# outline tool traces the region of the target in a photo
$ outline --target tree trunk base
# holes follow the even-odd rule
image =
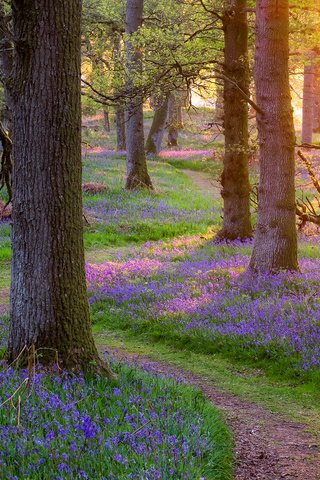
[[[81,349],[76,349],[72,352],[68,351],[63,353],[58,351],[58,349],[41,347],[36,349],[33,343],[29,348],[24,347],[18,355],[11,351],[7,353],[6,360],[9,365],[15,368],[26,368],[31,376],[36,367],[42,367],[49,372],[69,372],[78,373],[82,372],[98,374],[106,377],[112,380],[117,380],[117,376],[112,371],[108,362],[103,361],[94,347],[93,352],[81,352]]]
[[[239,231],[235,232],[229,231],[225,229],[221,229],[215,236],[214,239],[214,243],[232,242],[236,241],[245,242],[252,239],[253,237],[252,229],[251,228],[246,231]]]
[[[154,190],[154,188],[152,184],[152,182],[148,174],[146,174],[143,176],[134,173],[127,176],[126,182],[125,189],[130,191],[138,189],[145,189]]]

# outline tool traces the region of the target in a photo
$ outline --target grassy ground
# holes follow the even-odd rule
[[[206,231],[210,225],[218,224],[219,218],[219,213],[209,195],[205,196],[196,188],[188,177],[168,164],[154,161],[149,162],[149,170],[155,186],[155,192],[127,192],[123,189],[125,173],[125,158],[113,159],[106,157],[91,157],[84,161],[84,181],[91,181],[103,183],[108,189],[107,196],[103,193],[95,195],[85,194],[83,199],[87,216],[94,219],[91,226],[86,227],[84,240],[87,249],[99,249],[111,246],[124,246],[128,244],[139,244],[149,241],[154,241],[165,238],[172,238],[180,235]]]
[[[185,165],[189,169],[210,171],[215,177],[221,170],[221,164],[201,153],[190,158],[162,158],[149,161],[150,173],[155,185],[155,192],[125,192],[123,188],[125,171],[124,157],[89,156],[84,159],[84,181],[103,183],[107,188],[107,194],[84,194],[85,213],[90,223],[85,229],[84,239],[88,264],[87,273],[93,323],[98,342],[165,360],[204,376],[221,388],[304,423],[314,432],[319,431],[320,422],[319,395],[320,375],[319,362],[320,328],[318,290],[320,249],[316,241],[305,238],[301,240],[299,249],[303,273],[299,276],[290,275],[261,279],[253,284],[243,284],[241,279],[251,252],[252,244],[214,245],[211,239],[221,223],[221,203],[200,191],[181,170]],[[8,286],[10,250],[9,226],[0,226],[0,267],[2,272],[0,288]],[[206,143],[199,143],[199,131],[191,138],[182,136],[181,143],[185,148],[203,147]],[[102,136],[94,131],[92,140],[103,143]],[[112,144],[112,133],[108,141]]]
[[[241,362],[230,361],[217,353],[213,355],[209,355],[193,352],[187,349],[176,348],[165,342],[154,342],[146,336],[133,336],[129,331],[121,331],[107,330],[96,324],[94,331],[97,344],[117,348],[132,353],[149,357],[155,360],[167,362],[203,377],[213,385],[223,391],[231,393],[251,402],[260,404],[271,411],[278,413],[289,419],[306,424],[309,431],[318,437],[320,430],[320,395],[319,390],[314,388],[310,385],[294,385],[289,381],[283,381],[267,378],[263,371],[257,368],[249,367]]]
[[[83,377],[56,375],[47,376],[40,372],[34,375],[31,381],[31,388],[26,391],[25,385],[27,372],[19,372],[9,369],[0,371],[0,456],[1,478],[24,478],[32,480],[47,478],[58,480],[74,478],[85,479],[98,478],[102,480],[124,480],[142,478],[168,480],[174,478],[185,480],[204,478],[208,480],[230,480],[232,455],[230,434],[219,412],[205,401],[201,393],[185,385],[179,385],[173,381],[152,376],[114,363],[113,370],[119,374],[119,382],[114,385],[102,377]],[[8,394],[12,392],[12,400],[8,403]],[[15,391],[19,392],[19,398],[15,395]]]

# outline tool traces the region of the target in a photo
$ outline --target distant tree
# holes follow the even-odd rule
[[[313,136],[314,110],[316,97],[315,96],[315,55],[313,51],[309,51],[307,57],[306,62],[304,66],[304,76],[303,97],[303,101],[302,130],[301,139],[302,143],[311,144]]]
[[[249,86],[250,80],[248,58],[248,41],[247,0],[225,0],[222,18],[224,37],[224,57],[223,68],[224,91],[223,95],[224,101],[224,123],[225,149],[223,164],[223,172],[221,176],[223,204],[223,223],[222,228],[218,233],[217,238],[224,240],[245,239],[252,236],[252,231],[250,211],[250,190],[248,160],[249,151],[248,138],[248,104],[243,94],[249,97]]]
[[[154,113],[153,119],[147,139],[145,149],[147,154],[157,154],[161,151],[161,147],[167,121],[168,111],[169,95],[160,95],[160,97],[155,99],[153,103]]]
[[[173,146],[173,147],[178,145],[179,131],[183,126],[182,109],[182,92],[177,90],[171,93],[169,97],[168,108],[168,146]]]
[[[10,326],[8,349],[8,361],[12,362],[23,352],[38,351],[40,363],[50,364],[58,360],[61,367],[67,369],[82,369],[97,368],[112,376],[110,369],[101,362],[92,337],[85,281],[81,191],[81,120],[80,97],[80,34],[81,0],[33,0],[12,0],[12,14],[14,45],[14,64],[8,83],[13,101],[13,146],[14,158],[13,187],[12,268]]]
[[[288,270],[298,270],[297,251],[295,190],[294,180],[295,174],[295,163],[294,156],[295,140],[288,71],[289,47],[288,43],[289,29],[289,11],[288,0],[256,0],[256,43],[255,66],[255,79],[257,103],[261,111],[257,115],[260,150],[260,172],[258,216],[254,246],[249,268],[253,272],[275,272],[283,269]]]
[[[130,190],[140,187],[154,188],[148,173],[144,145],[143,101],[143,96],[135,91],[135,83],[138,82],[142,74],[142,53],[139,47],[135,46],[132,40],[132,35],[137,32],[142,25],[143,5],[143,0],[127,0],[126,19],[126,32],[127,36],[126,43],[126,60],[127,68],[126,91],[128,98],[126,106],[126,140],[127,162],[127,170],[126,189]]]

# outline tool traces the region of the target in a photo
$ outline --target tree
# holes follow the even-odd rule
[[[145,147],[146,153],[154,154],[158,154],[161,150],[161,146],[163,138],[168,114],[169,95],[159,95],[161,96],[154,101],[154,115],[151,127],[147,138]]]
[[[138,93],[134,93],[135,86],[135,82],[139,82],[139,79],[142,73],[142,53],[139,47],[133,43],[132,35],[138,31],[142,24],[143,4],[143,0],[127,0],[126,19],[126,32],[127,36],[126,47],[127,79],[126,86],[127,94],[129,98],[126,108],[126,139],[127,161],[127,170],[126,189],[131,190],[140,187],[154,188],[148,173],[144,145],[143,105],[143,96]]]
[[[13,101],[13,151],[14,157],[13,186],[12,273],[10,327],[8,349],[8,361],[12,362],[24,351],[38,351],[42,363],[49,364],[58,360],[61,367],[68,369],[88,369],[93,362],[111,376],[110,368],[102,365],[92,337],[85,283],[81,190],[81,120],[80,97],[80,34],[81,0],[33,0],[12,0],[13,37],[15,42],[14,63],[10,82]]]
[[[246,239],[252,236],[252,231],[250,211],[250,189],[248,165],[248,105],[242,93],[249,97],[249,84],[248,45],[248,28],[246,8],[248,0],[225,0],[225,6],[222,18],[225,44],[224,53],[224,129],[225,143],[224,166],[221,180],[222,188],[221,192],[224,204],[222,229],[218,233],[217,238],[224,240]]]
[[[290,92],[288,68],[289,48],[288,42],[289,28],[289,11],[288,0],[257,0],[256,9],[256,42],[255,65],[255,78],[257,101],[261,111],[257,115],[257,120],[260,149],[260,179],[258,196],[258,219],[254,246],[249,269],[256,272],[275,272],[282,269],[291,270],[298,270],[297,255],[297,249],[295,191],[294,179],[295,173],[294,151],[295,143],[295,137]]]
[[[314,60],[315,54],[313,51],[309,51],[307,57],[308,57],[305,65],[304,66],[304,75],[303,98],[303,108],[302,129],[301,142],[307,144],[312,144],[313,130],[314,113],[315,97],[314,85],[315,79],[315,65]]]

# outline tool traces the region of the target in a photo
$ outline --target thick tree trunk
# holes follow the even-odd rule
[[[88,369],[93,362],[100,362],[92,336],[85,282],[81,190],[81,121],[80,98],[80,34],[81,0],[35,0],[14,2],[13,16],[14,34],[17,46],[13,73],[14,83],[13,145],[14,159],[13,184],[14,189],[13,208],[11,304],[8,362],[15,360],[22,351],[36,351],[41,363],[51,363],[58,359],[61,368]]]
[[[126,49],[127,77],[126,90],[129,97],[126,110],[126,140],[127,162],[127,170],[126,189],[130,190],[143,187],[153,188],[151,180],[148,173],[144,145],[143,110],[143,96],[136,92],[135,88],[142,72],[142,54],[140,50],[133,45],[130,39],[131,35],[138,31],[142,24],[143,4],[143,0],[127,0],[126,13],[126,33],[129,37],[126,43]]]
[[[308,57],[308,63],[304,67],[304,76],[303,99],[303,104],[302,127],[302,132],[301,139],[302,143],[306,143],[311,144],[313,135],[313,127],[314,107],[315,103],[314,86],[314,69],[313,54],[311,53]]]
[[[126,132],[125,115],[125,111],[123,106],[121,105],[116,105],[115,109],[116,119],[116,133],[117,151],[122,151],[126,150]]]
[[[254,246],[249,269],[256,272],[275,272],[283,269],[288,270],[298,270],[297,249],[295,193],[294,179],[295,175],[294,153],[295,139],[289,82],[288,68],[289,48],[288,44],[289,24],[289,13],[288,0],[257,0],[256,11],[256,35],[255,78],[257,102],[263,114],[257,113],[260,150],[260,173],[258,219]]]
[[[252,230],[250,212],[250,189],[248,165],[248,104],[232,81],[249,97],[248,35],[247,14],[245,10],[247,5],[247,0],[226,0],[223,18],[223,26],[225,43],[224,56],[224,125],[225,145],[224,166],[221,180],[222,188],[221,194],[223,198],[224,205],[223,224],[217,238],[223,240],[245,239],[252,236]]]
[[[155,106],[155,110],[153,119],[152,123],[146,143],[145,149],[147,153],[154,154],[158,154],[161,150],[161,146],[164,135],[168,113],[168,96],[162,98],[160,105]]]

